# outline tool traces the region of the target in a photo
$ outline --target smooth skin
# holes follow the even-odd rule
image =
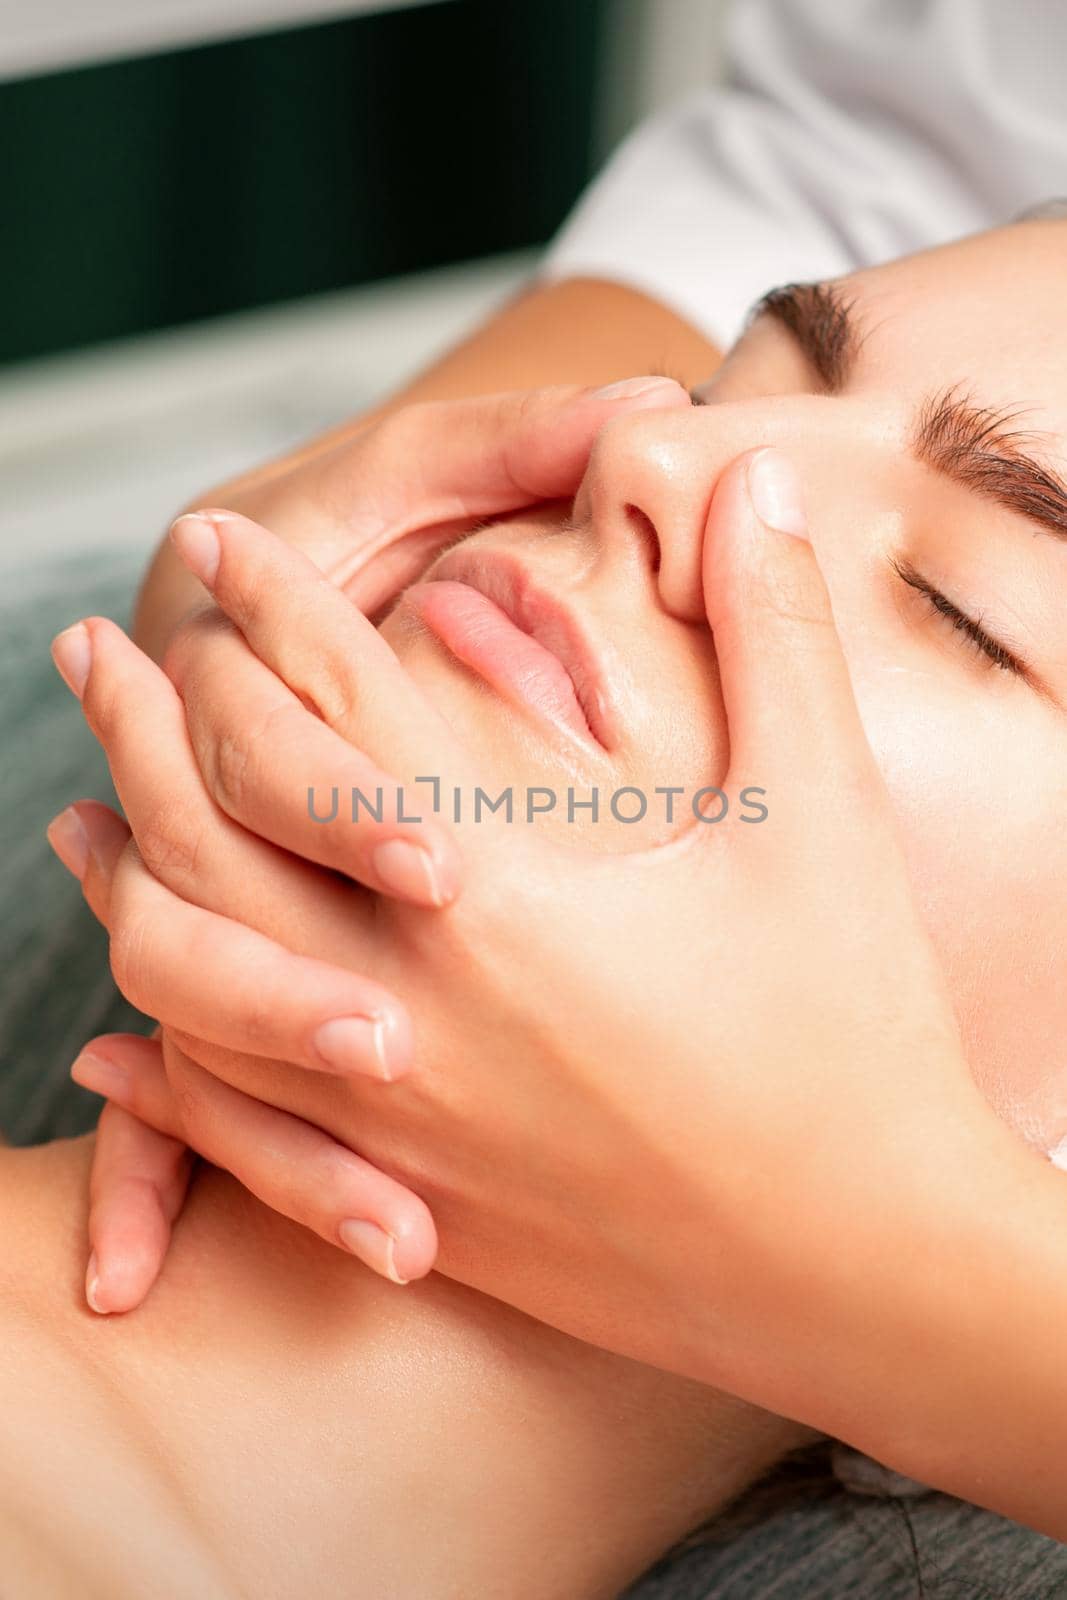
[[[672,1543],[718,1509],[805,1434],[728,1397],[581,1344],[437,1274],[401,1290],[256,1202],[231,1179],[204,1166],[181,1213],[165,1278],[134,1317],[94,1317],[81,1296],[80,1263],[93,1141],[89,1139],[0,1152],[0,1205],[5,1245],[0,1270],[0,1542],[5,1596],[27,1600],[287,1600],[338,1593],[361,1600],[444,1600],[479,1594],[518,1600],[612,1600]]]

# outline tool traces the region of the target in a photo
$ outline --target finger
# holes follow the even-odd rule
[[[109,1034],[96,1037],[84,1047],[70,1069],[73,1081],[119,1106],[143,1123],[173,1140],[186,1142],[181,1108],[167,1078],[160,1038],[131,1034]]]
[[[247,832],[215,805],[205,788],[190,740],[182,701],[166,675],[106,619],[92,619],[67,630],[54,641],[53,652],[62,675],[82,701],[88,723],[104,748],[115,784],[146,867],[163,883],[189,902],[227,915],[239,907],[242,921],[295,947],[352,949],[361,928],[369,928],[370,912],[334,876]]]
[[[422,571],[435,552],[465,523],[483,516],[503,514],[534,502],[570,496],[577,490],[596,434],[611,418],[636,410],[688,407],[688,391],[671,379],[654,375],[632,378],[597,390],[565,386],[403,406],[381,420],[373,429],[324,453],[316,464],[316,499],[330,509],[339,535],[333,550],[320,543],[328,573],[371,616]]]
[[[86,1274],[86,1299],[91,1309],[100,1314],[127,1312],[142,1303],[159,1274],[169,1246],[173,1224],[185,1200],[193,1159],[183,1142],[154,1129],[115,1104],[107,1104],[101,1114],[93,1157],[88,1228],[91,1253]],[[131,1040],[126,1048],[159,1054],[159,1047],[150,1040]],[[93,1041],[106,1049],[109,1040]]]
[[[183,515],[172,525],[171,538],[180,556],[205,585],[246,640],[252,651],[307,705],[336,732],[355,743],[365,737],[367,707],[382,706],[411,751],[435,752],[447,738],[447,729],[384,638],[344,592],[303,553],[245,517],[225,511],[209,510]],[[181,651],[168,651],[167,668],[184,696],[184,675]]]
[[[392,448],[408,469],[397,477],[406,503],[423,518],[427,504],[441,516],[474,516],[509,510],[531,502],[565,496],[578,486],[594,437],[610,418],[633,410],[687,408],[692,400],[682,385],[662,375],[641,375],[598,389],[560,386],[528,391],[513,391],[462,401],[427,402],[407,407],[392,419],[397,432]]]
[[[460,890],[461,866],[458,848],[449,828],[435,819],[418,785],[399,783],[327,723],[308,711],[309,688],[300,697],[252,652],[239,634],[217,632],[199,643],[196,660],[178,671],[189,731],[203,779],[221,810],[248,830],[309,861],[340,871],[371,889],[427,906],[448,905]],[[297,588],[290,584],[290,597],[295,641],[305,610]],[[310,649],[328,656],[328,627],[317,624]],[[355,617],[354,607],[335,590],[331,595]]]
[[[709,514],[704,549],[704,588],[708,619],[714,638],[730,734],[730,786],[759,785],[768,791],[768,807],[790,803],[815,791],[838,800],[858,789],[880,788],[880,780],[862,727],[829,596],[810,538],[798,474],[789,457],[770,447],[745,455],[727,469],[716,488]]]
[[[409,1068],[412,1050],[410,1022],[405,1011],[381,985],[318,960],[295,954],[250,928],[182,901],[147,871],[135,848],[123,848],[116,859],[119,821],[109,809],[89,802],[60,815],[69,830],[84,837],[66,864],[76,873],[79,865],[94,880],[93,903],[111,931],[111,965],[119,989],[139,1009],[168,1025],[239,1052],[263,1055],[331,1073],[358,1073],[392,1082]]]
[[[87,799],[73,804],[57,815],[48,826],[45,835],[58,858],[81,883],[84,896],[95,916],[107,928],[110,924],[110,903],[111,887],[118,862],[132,837],[129,827],[113,809],[100,802]]]
[[[149,873],[134,850],[123,855],[112,886],[111,966],[119,989],[134,1006],[163,1023],[235,1051],[284,1060],[319,1072],[365,1075],[389,1082],[403,1075],[411,1064],[411,1027],[405,1010],[380,984],[317,959],[297,955],[254,930],[179,899]]]
[[[144,1054],[120,1082],[105,1071],[98,1075],[95,1058],[79,1064],[79,1083],[105,1093],[135,1115],[149,1120],[167,1114],[162,1078],[168,1077],[180,1100],[184,1135],[206,1160],[227,1171],[268,1207],[311,1229],[329,1243],[353,1253],[374,1270],[396,1282],[408,1282],[431,1271],[438,1246],[432,1218],[423,1201],[313,1125],[252,1098],[210,1076],[169,1039],[165,1043],[167,1067]]]

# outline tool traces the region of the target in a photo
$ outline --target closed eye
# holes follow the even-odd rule
[[[985,629],[980,621],[968,615],[926,579],[909,562],[894,559],[892,565],[903,582],[923,596],[932,611],[944,619],[987,660],[999,669],[1029,681],[1032,675],[1024,662]]]

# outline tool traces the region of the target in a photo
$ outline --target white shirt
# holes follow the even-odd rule
[[[734,0],[729,23],[726,79],[635,130],[582,198],[547,254],[544,277],[594,276],[624,282],[669,305],[723,348],[733,342],[749,305],[772,284],[830,277],[999,223],[1051,196],[1067,194],[1067,0]]]

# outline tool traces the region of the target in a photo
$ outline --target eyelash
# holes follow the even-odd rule
[[[1026,666],[1016,656],[985,631],[979,622],[962,611],[907,562],[894,560],[892,564],[901,580],[924,597],[933,612],[944,619],[974,647],[992,666],[1022,678],[1028,677]]]

